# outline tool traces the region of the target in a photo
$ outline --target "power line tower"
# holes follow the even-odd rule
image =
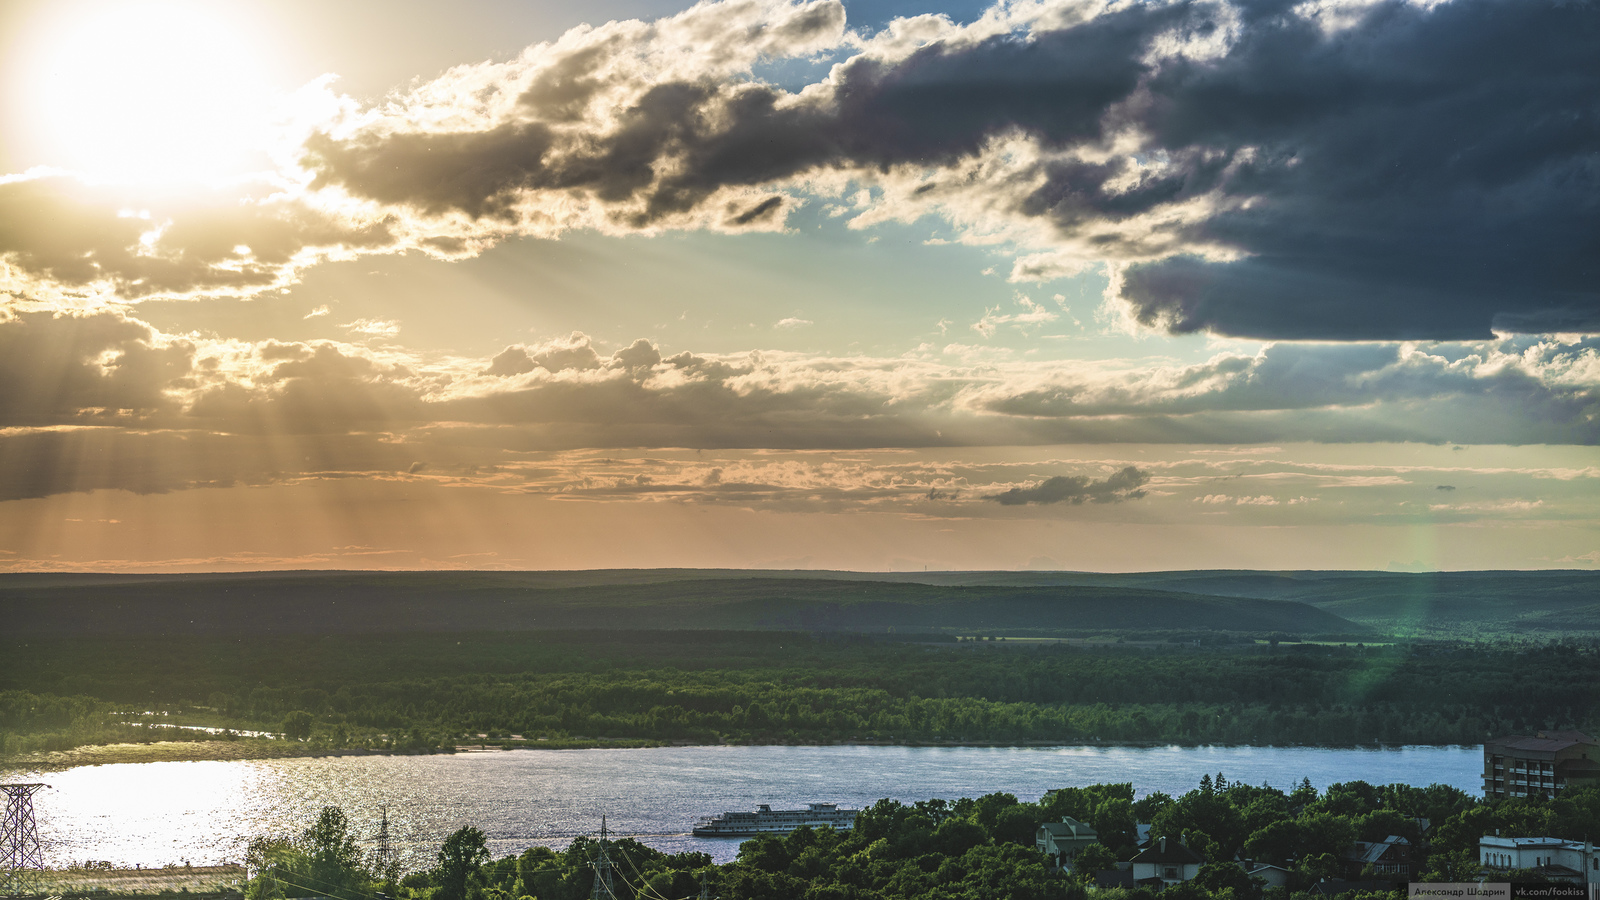
[[[0,827],[0,893],[10,896],[38,893],[38,875],[44,868],[33,804],[33,794],[50,786],[41,783],[1,784],[0,789],[6,796],[6,807],[4,821]]]
[[[377,846],[375,851],[377,872],[380,876],[386,879],[393,878],[396,861],[391,839],[387,813],[388,805],[384,804],[381,808],[381,820],[377,838]]]
[[[617,900],[614,890],[612,871],[612,865],[606,850],[607,829],[605,816],[603,814],[599,845],[599,850],[595,865],[595,877],[591,893],[591,900]]]

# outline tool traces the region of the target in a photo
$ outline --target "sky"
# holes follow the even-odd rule
[[[960,0],[607,0],[603,2],[227,0],[13,0],[0,6],[0,570],[529,569],[684,566],[859,569],[1532,569],[1600,566],[1600,40],[1600,4],[1540,0]]]

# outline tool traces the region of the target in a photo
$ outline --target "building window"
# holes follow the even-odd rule
[[[1179,872],[1177,868],[1178,867],[1168,866],[1163,869],[1163,878],[1166,880],[1179,880]]]

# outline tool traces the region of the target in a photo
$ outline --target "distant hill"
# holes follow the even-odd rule
[[[882,630],[886,627],[1050,632],[1210,630],[1311,635],[1377,633],[1429,637],[1600,635],[1600,572],[1567,570],[1412,573],[1216,570],[1116,574],[1061,572],[874,572],[639,569],[536,572],[294,572],[168,575],[0,574],[0,610],[11,633],[289,632],[508,629],[591,627]]]
[[[939,572],[926,581],[857,573],[763,573],[693,570],[623,570],[602,572],[309,572],[150,576],[46,574],[0,576],[0,610],[10,635],[171,634],[290,634],[539,630],[555,628],[699,629],[846,631],[931,630],[966,632],[1050,633],[1214,631],[1376,637],[1370,628],[1313,605],[1286,599],[1213,595],[1128,584],[1018,584],[942,583]]]
[[[1600,634],[1600,572],[1559,570],[1555,571],[1500,571],[1421,573],[1329,572],[1260,572],[1238,571],[1149,573],[1123,576],[1068,576],[1066,583],[1101,585],[1120,584],[1158,590],[1184,591],[1211,595],[1299,601],[1391,634],[1424,636],[1525,635],[1545,637],[1564,634]]]

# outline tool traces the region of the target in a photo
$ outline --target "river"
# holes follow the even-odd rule
[[[603,814],[612,830],[668,852],[701,849],[722,863],[735,856],[738,840],[693,838],[687,832],[697,818],[763,803],[786,809],[821,800],[858,808],[885,796],[907,802],[938,797],[953,799],[1003,791],[1033,801],[1053,787],[1132,781],[1139,796],[1155,791],[1178,795],[1194,788],[1204,773],[1289,789],[1306,777],[1319,789],[1340,781],[1452,785],[1472,794],[1480,791],[1481,751],[1478,747],[1409,747],[1385,749],[1194,747],[925,748],[865,746],[485,751],[435,756],[337,757],[242,761],[167,762],[89,766],[47,773],[3,772],[4,781],[42,781],[52,786],[35,798],[40,833],[50,866],[93,859],[124,866],[240,861],[250,836],[299,832],[325,804],[341,806],[367,844],[377,830],[380,804],[388,804],[394,844],[407,868],[428,866],[443,836],[467,823],[484,830],[497,857],[538,844],[558,847],[597,829]]]

